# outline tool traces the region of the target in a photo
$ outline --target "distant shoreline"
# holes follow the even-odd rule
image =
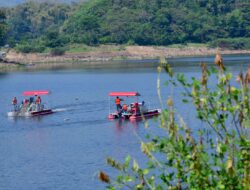
[[[69,68],[76,65],[80,66],[89,65],[99,65],[104,62],[106,63],[114,61],[129,60],[157,59],[161,57],[172,58],[184,57],[201,56],[210,56],[214,55],[219,52],[223,55],[230,54],[250,54],[250,50],[231,50],[214,48],[202,47],[181,47],[173,48],[158,46],[126,46],[121,48],[116,46],[107,46],[102,46],[94,51],[82,52],[76,52],[72,53],[68,52],[61,56],[53,56],[48,54],[42,53],[28,53],[30,54],[17,53],[12,50],[7,54],[6,58],[7,62],[3,63],[0,63],[0,71],[7,71],[27,69],[31,70],[48,69],[52,69],[55,67],[62,67]],[[116,48],[114,51],[114,47]]]

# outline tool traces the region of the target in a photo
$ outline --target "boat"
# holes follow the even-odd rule
[[[50,95],[49,94],[51,93],[47,90],[38,90],[34,91],[27,91],[23,92],[23,96],[27,97],[22,101],[22,103],[18,105],[18,104],[15,103],[13,106],[14,106],[14,109],[6,114],[10,117],[17,117],[21,116],[22,117],[39,116],[43,115],[52,114],[53,113],[52,109],[48,108],[45,107],[45,103],[44,105],[40,100],[40,102],[36,102],[35,98],[40,98],[40,96]]]
[[[144,118],[148,118],[160,115],[161,113],[161,109],[148,109],[144,101],[140,102],[138,100],[139,95],[140,97],[140,93],[136,92],[110,92],[109,94],[110,103],[111,101],[111,97],[134,97],[137,99],[133,102],[128,104],[124,103],[121,107],[121,109],[119,109],[113,112],[111,112],[111,102],[109,107],[109,112],[108,119],[112,120],[115,119],[123,119],[132,121],[141,120]]]

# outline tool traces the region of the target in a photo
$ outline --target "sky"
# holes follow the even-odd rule
[[[14,6],[24,2],[28,0],[0,0],[0,7],[5,7]],[[76,2],[80,0],[33,0],[36,1],[41,2],[46,1],[50,1],[54,2],[56,1],[61,2],[65,2],[69,3],[72,2]]]

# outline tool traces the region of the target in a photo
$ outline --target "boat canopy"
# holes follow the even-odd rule
[[[139,96],[141,95],[137,92],[111,92],[110,91],[109,96]]]
[[[25,96],[29,96],[42,95],[48,95],[50,92],[47,90],[37,90],[33,91],[27,91],[23,92],[24,97]]]

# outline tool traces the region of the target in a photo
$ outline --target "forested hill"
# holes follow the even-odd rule
[[[80,43],[89,45],[108,44],[112,43],[119,44],[160,45],[166,45],[182,43],[208,43],[216,45],[229,46],[233,48],[250,48],[250,5],[249,0],[145,0],[93,0],[83,3],[65,4],[49,2],[38,3],[33,1],[22,4],[12,8],[7,8],[4,10],[6,17],[0,18],[1,22],[8,25],[5,28],[6,37],[2,39],[2,44],[7,43],[13,46],[18,44],[20,51],[43,51],[47,48],[52,48],[66,46],[70,44]],[[4,33],[0,26],[0,38]],[[219,44],[214,44],[214,42],[222,42]]]
[[[250,37],[250,6],[249,1],[225,0],[125,0],[96,0],[87,6],[83,6],[68,20],[64,26],[66,33],[73,34],[73,41],[86,43],[90,44],[95,43],[134,43],[142,45],[165,45],[174,43],[197,42],[207,42],[219,38]]]

